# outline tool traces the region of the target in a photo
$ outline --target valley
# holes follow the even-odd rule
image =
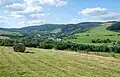
[[[97,22],[85,22],[83,23],[76,24],[58,25],[48,24],[40,26],[34,26],[16,29],[10,29],[0,28],[0,58],[0,76],[3,77],[40,77],[38,76],[47,77],[119,77],[120,75],[120,35],[119,31],[107,30],[108,27],[113,25],[115,23],[109,22],[103,22],[105,23]],[[27,48],[25,52],[14,52],[13,48],[12,46],[17,43],[24,43]]]

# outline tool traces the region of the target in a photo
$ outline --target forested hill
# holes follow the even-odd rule
[[[54,48],[62,50],[66,49],[74,51],[78,51],[82,50],[86,51],[102,51],[106,52],[110,51],[115,52],[119,52],[120,50],[119,44],[120,45],[119,37],[120,39],[119,34],[120,36],[119,32],[115,32],[106,30],[106,27],[111,26],[111,25],[116,22],[102,22],[104,23],[98,22],[83,22],[85,23],[73,24],[48,24],[37,26],[32,26],[16,29],[9,29],[1,28],[0,31],[0,46],[13,46],[15,42],[16,43],[18,42],[23,43],[28,47],[37,47],[46,49],[47,48]],[[114,47],[111,49],[109,48]]]
[[[52,31],[52,30],[60,28],[62,31],[65,29],[68,31],[70,31],[80,28],[88,28],[94,26],[98,25],[96,24],[102,24],[99,22],[83,22],[85,23],[73,24],[46,24],[42,25],[32,26],[24,27],[17,30],[25,31],[29,31],[27,32],[35,30],[42,31]]]
[[[116,31],[120,31],[120,22],[115,22],[114,24],[106,28],[109,30]]]
[[[91,28],[100,25],[98,24],[103,24],[100,22],[82,22],[84,23],[72,24],[47,24],[34,26],[30,26],[17,29],[13,28],[12,29],[0,28],[0,30],[9,31],[21,32],[22,33],[28,35],[34,35],[35,37],[36,33],[38,36],[38,34],[42,36],[46,36],[47,34],[47,36],[62,37],[67,36],[71,34],[82,32],[83,32]]]

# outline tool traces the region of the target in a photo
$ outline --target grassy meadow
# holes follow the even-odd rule
[[[13,47],[0,47],[0,77],[119,77],[120,75],[120,60],[116,58],[109,56],[110,57],[105,57],[101,56],[93,55],[93,53],[89,54],[83,53],[78,53],[66,51],[51,50],[47,50],[34,48],[27,48],[26,52],[24,53],[14,52],[12,48]]]
[[[120,36],[118,36],[120,33],[118,32],[108,31],[106,28],[106,27],[112,25],[110,24],[103,24],[100,26],[92,28],[89,30],[85,32],[81,33],[74,34],[77,36],[77,39],[67,39],[67,40],[72,42],[85,44],[96,45],[104,45],[101,43],[92,43],[92,39],[99,39],[104,40],[109,38],[111,40],[116,41],[120,41]]]

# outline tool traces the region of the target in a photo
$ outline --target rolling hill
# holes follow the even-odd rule
[[[49,37],[52,37],[53,36],[57,38],[57,37],[60,38],[67,36],[71,34],[72,34],[85,31],[88,30],[88,29],[98,25],[99,24],[101,24],[101,22],[82,22],[84,23],[74,24],[65,24],[67,25],[63,24],[59,24],[61,25],[55,24],[47,24],[43,25],[33,26],[25,27],[17,29],[14,28],[10,29],[0,28],[0,31],[4,31],[2,30],[9,32],[7,33],[12,32],[18,32],[29,36],[32,35],[37,36],[37,35],[41,35],[41,37],[47,36],[50,35]],[[32,37],[34,36],[30,36]]]
[[[45,41],[49,39],[52,40],[61,40],[67,42],[65,41],[70,41],[76,43],[84,44],[97,45],[110,45],[114,43],[116,43],[120,41],[119,38],[120,40],[120,34],[119,32],[115,32],[112,30],[107,30],[111,27],[118,23],[119,25],[119,22],[114,21],[111,21],[107,22],[86,22],[75,24],[47,24],[35,26],[31,26],[15,29],[16,28],[8,29],[4,28],[0,28],[0,33],[1,31],[0,35],[1,39],[5,39],[3,38],[9,39],[20,40],[18,39],[22,38],[22,40],[29,40],[28,42],[36,41],[37,42]],[[99,41],[109,40],[112,42],[110,43],[95,43],[91,42],[94,40],[101,40]],[[38,46],[38,43],[37,44]]]
[[[119,37],[120,33],[118,32],[116,32],[108,30],[107,29],[109,26],[110,28],[113,23],[109,22],[102,24],[99,26],[92,28],[85,32],[81,33],[77,33],[73,36],[77,37],[73,39],[71,37],[70,39],[68,38],[65,40],[70,41],[77,43],[89,44],[96,45],[102,45],[105,43],[92,43],[92,40],[95,39],[101,39],[102,40],[109,39],[113,41],[120,41],[120,35]]]
[[[109,30],[114,31],[118,31],[119,33],[120,29],[120,22],[117,22],[107,28]]]
[[[114,22],[107,22],[103,23],[97,22],[83,22],[85,23],[73,24],[62,25],[54,24],[47,24],[39,26],[33,26],[16,29],[10,29],[0,28],[0,37],[1,35],[0,44],[0,55],[0,77],[41,77],[39,76],[46,77],[119,77],[120,75],[120,56],[119,51],[120,47],[119,44],[115,44],[120,41],[120,33],[108,30],[106,28],[110,27]],[[36,47],[34,48],[27,48],[27,50],[23,53],[18,52],[14,52],[12,47],[13,45],[16,41],[24,43],[26,46],[31,47]],[[106,42],[106,39],[112,42],[108,43],[93,43],[92,41],[93,39],[98,41],[98,38],[100,42],[105,40]],[[54,48],[54,46],[58,47],[63,48],[63,50],[59,50]],[[62,39],[62,41],[56,42],[54,40],[58,38]],[[44,47],[50,47],[50,49],[45,49]],[[44,49],[40,49],[40,45],[41,47],[42,45]],[[104,45],[110,45],[113,44],[111,47]],[[101,46],[95,46],[97,45],[103,45]],[[50,38],[53,40],[48,40]],[[66,41],[70,41],[71,42],[66,42]],[[75,43],[70,43],[73,42]],[[86,44],[88,45],[83,45]],[[70,52],[73,51],[75,52]]]

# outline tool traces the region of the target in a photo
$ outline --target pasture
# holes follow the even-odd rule
[[[104,45],[101,43],[92,43],[92,39],[99,39],[103,40],[108,39],[115,41],[120,41],[120,36],[119,35],[120,33],[119,32],[115,32],[106,30],[106,27],[110,25],[111,24],[103,24],[100,26],[92,28],[89,30],[85,32],[81,33],[79,33],[75,34],[77,38],[78,39],[67,39],[67,41],[71,41],[77,43],[87,44],[94,45]]]
[[[27,48],[26,52],[24,53],[14,52],[12,48],[13,47],[0,47],[0,77],[119,77],[120,75],[120,59],[114,58],[110,56],[108,57],[99,56],[91,54],[84,53],[80,53],[65,51],[53,50],[49,50],[33,48]]]

